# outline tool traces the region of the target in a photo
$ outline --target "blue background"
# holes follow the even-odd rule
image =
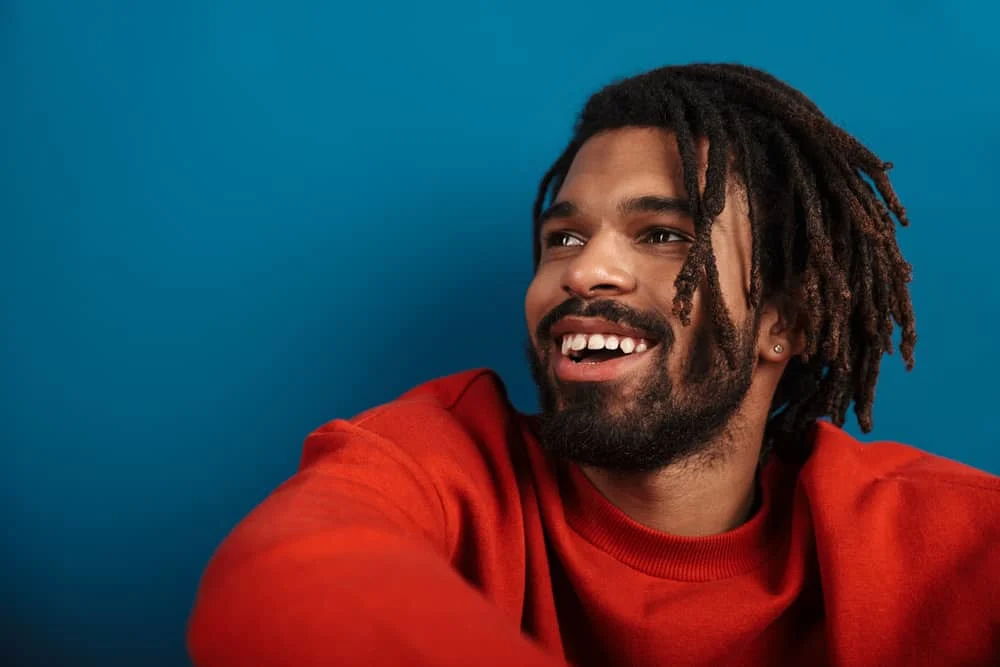
[[[877,399],[875,437],[900,440],[999,473],[995,342],[1000,313],[993,291],[999,233],[994,202],[1000,145],[996,8],[935,0],[796,2],[629,3],[567,2],[312,3],[290,2],[54,2],[2,0],[0,6],[0,222],[0,287],[3,297],[2,552],[3,648],[6,664],[184,665],[183,630],[201,570],[226,532],[295,468],[305,434],[331,418],[351,415],[432,377],[479,365],[500,370],[518,406],[531,410],[535,396],[522,356],[522,295],[531,275],[529,210],[537,179],[563,146],[575,112],[591,91],[615,78],[666,63],[728,59],[764,67],[807,92],[836,120],[897,166],[893,178],[915,224],[900,239],[916,270],[913,291],[920,332],[917,369],[907,376],[897,358],[887,359]]]

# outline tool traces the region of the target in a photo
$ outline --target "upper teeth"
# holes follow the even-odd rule
[[[568,355],[572,352],[577,352],[585,349],[592,350],[599,350],[603,349],[614,350],[619,349],[626,354],[645,352],[649,347],[648,342],[643,339],[635,339],[631,337],[623,337],[613,334],[589,334],[580,333],[563,335],[561,343],[561,350],[563,355]]]

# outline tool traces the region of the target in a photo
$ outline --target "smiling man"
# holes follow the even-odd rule
[[[1000,662],[1000,479],[889,441],[863,445],[840,429],[852,402],[862,430],[869,431],[878,366],[899,327],[901,357],[910,367],[916,335],[908,290],[910,271],[895,242],[895,225],[907,221],[880,159],[830,121],[802,94],[759,70],[731,65],[697,65],[659,69],[609,86],[588,100],[569,145],[542,180],[535,206],[535,275],[525,299],[531,368],[540,392],[541,414],[526,417],[510,406],[499,378],[485,369],[436,380],[350,420],[334,420],[309,436],[298,472],[236,526],[205,570],[187,637],[194,662],[203,667],[246,665],[986,665]]]

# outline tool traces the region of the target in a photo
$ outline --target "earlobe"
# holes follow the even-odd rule
[[[765,360],[777,363],[781,363],[787,361],[790,357],[790,347],[787,341],[782,337],[768,336],[769,340],[761,342],[760,349],[760,354]]]
[[[759,355],[765,360],[777,363],[788,361],[791,357],[801,352],[801,332],[796,328],[790,327],[787,318],[783,316],[777,307],[769,304],[765,306],[761,316],[758,345]]]

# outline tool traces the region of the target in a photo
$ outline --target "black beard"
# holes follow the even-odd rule
[[[541,352],[529,341],[527,346],[532,375],[538,387],[541,411],[539,436],[543,449],[552,455],[582,465],[623,472],[652,471],[697,457],[710,458],[723,454],[711,449],[711,444],[731,420],[745,398],[752,379],[754,356],[753,317],[739,333],[736,368],[732,370],[707,324],[696,330],[694,350],[684,370],[684,391],[678,391],[668,372],[667,361],[674,339],[670,326],[659,314],[637,311],[608,300],[587,303],[575,298],[561,304],[542,319],[535,334]],[[551,355],[555,348],[549,332],[553,323],[568,315],[597,317],[652,333],[660,342],[646,354],[655,354],[646,377],[640,379],[637,388],[626,393],[619,382],[563,383],[550,375]]]

